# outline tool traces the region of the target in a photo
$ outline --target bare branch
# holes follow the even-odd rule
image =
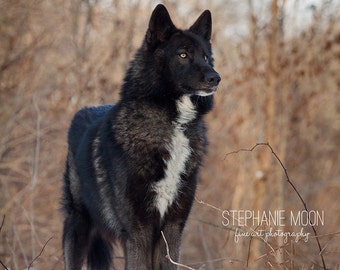
[[[5,215],[4,215],[2,220],[0,228],[0,233],[2,229],[5,221]],[[0,260],[0,263],[5,270],[9,270],[4,263]]]
[[[202,204],[214,209],[215,210],[216,210],[222,213],[223,211],[223,210],[215,206],[205,202],[202,200],[200,200],[195,197],[195,199],[197,203]]]
[[[6,217],[4,214],[3,219],[1,223],[0,229],[0,233],[2,229],[5,221],[5,217]]]
[[[226,157],[232,154],[236,154],[240,152],[251,152],[256,148],[259,146],[265,146],[270,149],[270,150],[272,154],[280,165],[284,172],[286,179],[286,180],[294,190],[295,192],[298,196],[303,205],[305,210],[309,213],[309,210],[306,203],[302,197],[300,193],[292,182],[287,169],[272,147],[268,142],[264,143],[257,143],[252,147],[249,149],[238,149],[240,150],[230,152],[225,155],[225,159],[227,158]],[[323,250],[321,246],[317,232],[314,225],[311,222],[309,216],[308,217],[308,222],[313,231],[314,235],[316,239],[319,251],[319,254],[322,261],[323,267],[324,270],[326,270],[325,260],[324,259],[323,254]]]
[[[168,243],[164,235],[163,231],[161,231],[161,234],[165,243],[166,247],[167,254],[166,257],[171,263],[180,267],[187,268],[185,269],[195,270],[195,269],[183,264],[173,261],[174,260],[170,257],[170,253]]]
[[[252,148],[248,149],[244,148],[234,151],[230,152],[225,155],[224,160],[230,155],[237,154],[241,152],[251,152],[256,148],[259,146],[266,146],[269,144],[267,143],[256,143]]]
[[[0,264],[4,267],[5,270],[9,270],[4,263],[0,260]]]
[[[27,270],[30,270],[31,267],[36,260],[40,257],[48,243],[53,237],[50,237],[46,242],[42,248],[39,254],[33,259],[29,265],[28,264]]]

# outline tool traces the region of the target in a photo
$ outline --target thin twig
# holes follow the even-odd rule
[[[5,215],[4,215],[2,220],[0,228],[0,232],[1,232],[5,221]],[[0,264],[4,267],[5,270],[9,270],[8,269],[4,263],[0,260]]]
[[[165,243],[166,247],[167,254],[166,257],[171,263],[180,267],[187,268],[185,269],[195,270],[195,269],[183,264],[173,261],[172,257],[171,259],[169,248],[168,243],[162,230],[161,233],[161,234]]]
[[[207,244],[206,238],[203,231],[202,224],[199,224],[199,229],[202,242],[202,244],[204,251],[206,255],[208,267],[210,269],[214,269],[214,267],[212,261],[211,253],[209,248]]]
[[[27,258],[27,255],[23,246],[23,244],[22,240],[19,235],[17,231],[17,227],[15,225],[13,228],[14,238],[17,242],[22,255],[23,259],[25,263],[25,265],[28,265],[29,262]],[[11,251],[13,256],[14,256],[16,262],[17,260],[16,253],[15,254],[15,249],[12,249]],[[18,269],[18,267],[15,268]],[[17,266],[17,261],[16,263]]]
[[[40,257],[48,243],[53,237],[50,237],[46,242],[42,248],[40,252],[31,262],[28,266],[27,270],[30,270],[30,268],[36,260]]]
[[[31,248],[32,258],[36,253],[34,241],[34,237],[35,229],[34,225],[35,221],[34,208],[34,192],[33,192],[37,184],[39,176],[39,163],[40,155],[41,137],[40,133],[41,127],[41,114],[39,106],[37,102],[37,95],[34,95],[32,99],[33,99],[33,104],[36,111],[37,116],[36,119],[36,131],[35,146],[33,159],[32,170],[32,178],[30,190],[30,201],[29,212],[30,216],[31,232]]]
[[[35,145],[33,161],[32,168],[32,176],[31,191],[32,189],[33,191],[36,186],[38,180],[39,172],[39,166],[41,139],[41,112],[39,106],[37,102],[37,97],[35,94],[33,97],[33,104],[36,111],[37,116],[36,121],[36,130]]]
[[[223,210],[215,206],[203,201],[204,200],[200,200],[195,197],[195,199],[197,203],[205,205],[209,207],[222,213],[223,211]]]
[[[0,264],[4,267],[5,270],[9,270],[4,263],[0,260]]]
[[[286,179],[286,180],[294,190],[295,192],[298,196],[303,205],[305,210],[309,213],[309,210],[306,203],[297,189],[291,180],[289,176],[287,168],[285,166],[272,147],[268,142],[264,143],[257,143],[252,147],[249,149],[238,149],[240,150],[230,152],[226,154],[224,160],[228,156],[232,154],[236,154],[240,152],[251,152],[256,148],[259,146],[265,146],[270,149],[270,150],[272,154],[280,165],[284,172]],[[319,241],[317,232],[314,225],[311,222],[309,216],[308,217],[308,222],[313,231],[314,235],[316,239],[319,250],[319,254],[322,261],[323,267],[324,270],[326,270],[327,269],[323,255],[323,250]]]
[[[5,220],[5,217],[7,216],[3,215],[3,219],[1,223],[0,230],[1,233]]]
[[[248,149],[245,148],[239,149],[235,151],[230,152],[225,155],[224,160],[228,157],[227,156],[240,153],[241,152],[251,152],[256,148],[259,146],[268,146],[268,143],[256,143],[252,148]]]

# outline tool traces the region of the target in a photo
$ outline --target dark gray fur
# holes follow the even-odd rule
[[[127,71],[121,91],[121,99],[115,106],[109,105],[82,109],[75,116],[70,127],[68,139],[69,148],[64,179],[63,206],[65,215],[63,243],[66,270],[80,270],[87,259],[88,269],[97,269],[106,270],[110,268],[113,254],[112,244],[117,241],[124,247],[126,263],[125,269],[155,270],[178,269],[166,257],[166,248],[160,232],[163,231],[169,245],[170,255],[173,260],[179,261],[179,251],[182,233],[194,199],[199,168],[207,148],[206,129],[202,117],[213,107],[213,94],[221,78],[213,68],[210,40],[211,34],[211,14],[206,10],[189,30],[179,30],[173,24],[165,7],[158,4],[152,15],[144,41]],[[169,205],[162,216],[160,208],[168,188],[161,189],[157,188],[157,183],[165,182],[172,186],[171,177],[166,176],[166,171],[170,169],[171,151],[176,152],[176,147],[181,147],[177,152],[184,155],[184,169],[172,162],[172,166],[178,171],[178,185],[168,189],[174,194],[171,200],[165,200]],[[172,145],[178,141],[180,145]]]

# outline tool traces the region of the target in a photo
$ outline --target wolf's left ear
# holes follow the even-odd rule
[[[152,46],[157,44],[158,43],[166,41],[172,34],[176,29],[165,6],[159,4],[154,10],[152,14],[149,22],[149,26],[146,35],[146,42],[150,45]]]
[[[189,29],[192,32],[198,35],[203,37],[207,40],[210,41],[211,37],[212,27],[212,22],[211,13],[209,10],[205,10],[196,21]]]

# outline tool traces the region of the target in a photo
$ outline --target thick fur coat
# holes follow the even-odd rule
[[[156,270],[178,268],[168,260],[165,245],[161,235],[161,230],[167,239],[171,258],[178,262],[181,236],[194,199],[199,169],[207,147],[206,128],[202,118],[212,107],[214,94],[220,81],[220,75],[214,70],[210,43],[211,33],[211,14],[206,10],[188,30],[177,29],[173,24],[165,7],[159,4],[153,12],[145,38],[126,74],[121,90],[120,101],[116,104],[82,109],[75,116],[70,127],[68,139],[69,148],[64,179],[63,206],[65,215],[63,243],[66,270],[80,270],[86,261],[89,269],[110,269],[113,251],[112,244],[118,241],[124,247],[126,264],[125,269]]]

